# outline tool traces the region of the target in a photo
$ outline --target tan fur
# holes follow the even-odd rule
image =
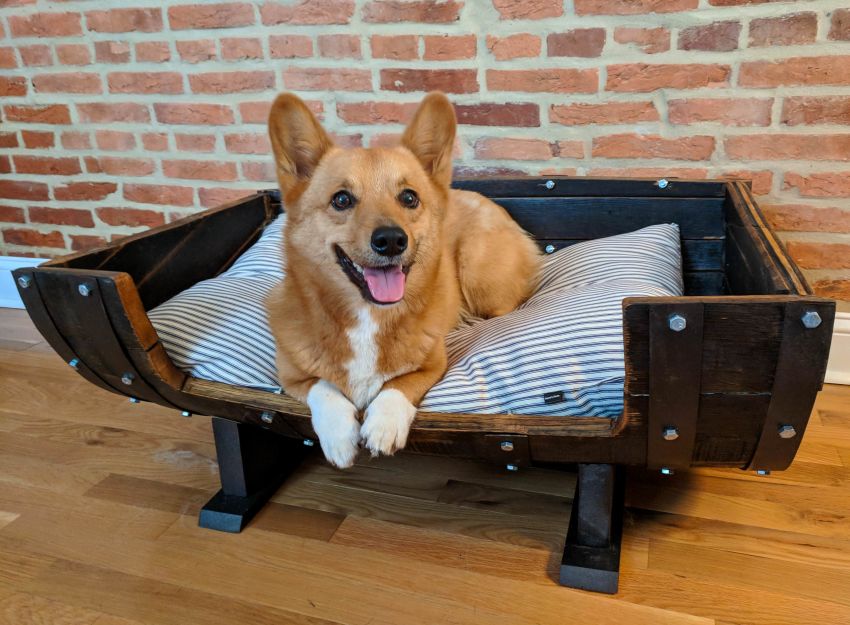
[[[282,94],[272,106],[269,123],[279,182],[288,216],[285,237],[287,264],[285,281],[271,294],[268,303],[271,326],[278,347],[278,368],[283,387],[291,395],[304,401],[315,382],[323,378],[338,388],[363,411],[379,390],[398,389],[415,406],[446,370],[445,335],[456,326],[462,312],[486,318],[507,313],[526,299],[533,288],[538,266],[537,247],[500,206],[475,193],[450,190],[452,149],[456,123],[451,105],[443,94],[428,94],[397,147],[341,150],[334,145],[304,104],[294,95]],[[367,266],[374,255],[370,248],[371,232],[378,226],[395,224],[404,229],[410,242],[403,261],[411,264],[403,300],[393,305],[377,305],[366,301],[338,264],[332,245],[337,244],[356,262]],[[358,199],[355,208],[337,212],[329,203],[335,193],[345,189]],[[417,209],[404,208],[396,198],[405,187],[415,190],[421,202]],[[368,342],[369,332],[374,321],[374,345]],[[352,388],[352,379],[370,388]]]

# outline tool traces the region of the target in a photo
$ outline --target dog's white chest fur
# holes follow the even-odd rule
[[[379,352],[377,340],[378,325],[368,307],[358,308],[356,323],[347,332],[352,353],[352,358],[346,365],[351,396],[350,398],[359,409],[363,410],[380,391],[385,381],[393,376],[382,375],[378,371],[378,360]]]

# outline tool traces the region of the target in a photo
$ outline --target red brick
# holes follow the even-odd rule
[[[423,38],[425,47],[423,56],[424,60],[441,61],[473,58],[476,56],[477,42],[475,35],[428,35]]]
[[[0,50],[0,68],[5,69],[12,69],[18,67],[17,59],[14,52],[14,48],[10,47],[2,47]]]
[[[342,91],[372,91],[371,72],[365,69],[289,67],[283,71],[284,86],[288,89],[311,91],[319,90]]]
[[[128,208],[98,207],[96,210],[97,215],[100,220],[111,226],[121,226],[138,227],[142,226],[153,227],[165,224],[164,214],[158,211],[148,209]]]
[[[227,28],[250,25],[254,23],[254,12],[252,6],[247,3],[219,3],[217,4],[203,4],[176,6],[169,7],[168,12],[169,25],[172,30],[197,29],[206,29]]]
[[[62,133],[61,138],[62,147],[66,149],[91,149],[91,144],[90,137],[88,132],[67,131]]]
[[[87,29],[91,31],[107,33],[142,32],[157,32],[162,30],[163,22],[161,8],[130,8],[128,9],[119,9],[92,11],[85,13]]]
[[[49,45],[36,45],[20,46],[18,49],[24,66],[31,67],[37,67],[54,65]]]
[[[804,269],[850,269],[850,244],[837,243],[796,241],[785,241],[786,249],[800,267]]]
[[[354,0],[302,0],[298,2],[281,2],[267,1],[260,8],[262,22],[266,25],[274,25],[282,23],[297,25],[315,25],[348,24],[354,12]]]
[[[357,59],[362,58],[360,36],[343,34],[329,34],[327,35],[320,35],[317,37],[319,54],[324,57],[341,59],[344,58],[352,58]]]
[[[38,182],[22,181],[13,181],[0,179],[0,197],[8,199],[35,200],[49,200],[48,187],[46,184]]]
[[[159,63],[168,61],[172,57],[168,43],[163,41],[153,41],[149,42],[139,42],[135,44],[136,62],[150,62]]]
[[[156,103],[153,108],[158,122],[166,124],[218,125],[224,125],[233,123],[234,119],[233,113],[229,106],[218,104],[172,103]]]
[[[55,46],[55,51],[60,63],[67,65],[86,65],[91,63],[91,52],[88,45],[84,44],[60,44]]]
[[[683,89],[727,86],[731,69],[728,65],[710,64],[660,64],[650,65],[639,63],[637,64],[621,64],[609,66],[606,87],[607,91],[636,92],[648,92],[664,88]]]
[[[250,124],[267,124],[270,110],[272,104],[271,100],[262,100],[264,101],[246,102],[239,103],[239,108],[243,123]],[[317,118],[323,119],[323,102],[314,100],[304,100],[305,103]]]
[[[16,132],[4,132],[0,131],[0,148],[11,148],[18,147],[19,144]]]
[[[140,203],[151,204],[157,204],[179,206],[192,206],[194,202],[194,192],[191,187],[175,186],[168,186],[157,184],[129,184],[125,183],[123,186],[123,195],[126,200]]]
[[[773,229],[779,231],[830,232],[850,233],[850,210],[834,207],[828,207],[800,204],[766,204],[762,203],[760,207]]]
[[[709,172],[703,168],[677,167],[666,167],[646,167],[624,168],[606,167],[594,168],[589,171],[588,175],[596,177],[617,177],[640,178],[656,178],[705,179]]]
[[[305,58],[313,56],[313,43],[310,37],[302,35],[281,35],[270,37],[269,41],[270,51],[271,58]]]
[[[249,181],[260,182],[271,182],[276,181],[276,175],[274,169],[273,164],[269,162],[243,162],[241,165],[242,176]]]
[[[762,61],[742,62],[739,71],[738,85],[746,87],[773,87],[785,85],[850,85],[850,71],[846,71],[850,63],[850,56],[819,56],[817,57],[797,57],[775,61]]]
[[[536,92],[545,93],[595,93],[598,88],[598,69],[550,69],[528,70],[499,70],[489,69],[486,74],[487,86],[490,91]]]
[[[12,169],[11,166],[11,162],[9,156],[4,154],[5,155],[0,155],[0,174],[4,174],[11,173]]]
[[[498,103],[456,104],[454,107],[458,122],[464,125],[487,126],[520,127],[538,127],[540,123],[539,105],[532,103],[511,103],[502,104]]]
[[[500,20],[531,19],[542,19],[561,16],[563,13],[563,2],[560,0],[493,0],[493,4],[495,8],[499,13]]]
[[[551,122],[566,125],[617,124],[630,124],[644,122],[659,121],[659,114],[652,102],[611,102],[598,104],[588,103],[581,103],[562,105],[552,105],[549,116]]]
[[[182,134],[174,134],[177,150],[191,152],[212,152],[215,148],[216,137],[212,135]]]
[[[550,34],[547,38],[547,52],[549,57],[597,57],[601,55],[606,40],[605,29],[601,28],[586,28],[572,30],[567,32]]]
[[[216,207],[222,205],[241,199],[252,194],[252,191],[226,188],[200,188],[198,193],[201,206],[208,208]]]
[[[786,97],[783,102],[782,123],[788,125],[831,124],[850,125],[850,96],[801,96],[797,97]]]
[[[671,38],[669,30],[663,27],[651,28],[615,27],[613,38],[617,43],[626,44],[636,44],[645,54],[654,54],[666,51],[670,49],[670,42]]]
[[[275,76],[273,71],[255,71],[253,72],[218,72],[190,75],[189,82],[193,93],[215,94],[220,93],[231,93],[257,91],[262,91],[275,88]]]
[[[816,295],[842,300],[850,300],[850,279],[822,279],[813,283],[812,287]]]
[[[97,147],[103,150],[116,151],[127,151],[133,149],[136,144],[135,138],[133,134],[128,132],[109,130],[96,130],[95,136]]]
[[[528,58],[540,56],[542,45],[540,37],[526,33],[521,33],[503,37],[499,37],[488,35],[486,41],[487,48],[493,55],[499,61],[509,60],[517,58]]]
[[[552,147],[553,155],[557,157],[568,158],[584,158],[584,143],[580,140],[561,140],[553,143]]]
[[[751,5],[769,3],[780,1],[783,0],[709,0],[709,4],[716,6],[728,6]]]
[[[6,105],[3,110],[6,121],[30,123],[51,124],[71,124],[69,108],[62,104],[51,104],[49,105]]]
[[[260,40],[255,38],[224,38],[220,40],[221,46],[222,58],[226,60],[263,59],[263,52]]]
[[[773,172],[763,170],[759,171],[745,170],[735,171],[722,173],[720,177],[731,180],[742,180],[750,183],[752,191],[755,195],[766,195],[772,192]]]
[[[112,41],[99,41],[95,43],[95,56],[98,63],[127,63],[130,59],[130,46],[128,42]]]
[[[175,94],[183,93],[183,78],[181,74],[176,72],[114,72],[107,75],[110,93],[135,93],[139,94],[152,93]]]
[[[623,134],[618,134],[593,138],[592,157],[623,158],[661,158],[683,160],[708,160],[714,152],[715,138],[708,136],[699,136],[681,137],[670,139],[655,135]]]
[[[850,161],[850,134],[832,135],[804,135],[771,134],[767,135],[726,136],[725,145],[727,157],[734,159],[751,160],[827,160]]]
[[[224,138],[227,151],[231,153],[248,154],[270,154],[270,146],[267,134],[259,134],[241,133],[239,134],[227,134]]]
[[[110,182],[74,182],[59,186],[54,188],[54,198],[58,201],[99,201],[104,199],[113,193],[117,190],[117,184]]]
[[[23,130],[21,132],[21,137],[25,147],[32,149],[35,148],[48,148],[54,146],[54,133],[50,132]]]
[[[438,90],[450,93],[476,93],[479,88],[475,69],[447,69],[443,70],[429,69],[380,69],[381,89],[387,91],[409,92]]]
[[[13,159],[15,164],[16,172],[20,174],[63,175],[68,175],[79,174],[81,170],[78,157],[57,157],[59,158],[41,156],[15,155]]]
[[[828,37],[831,40],[847,41],[850,40],[850,7],[833,11],[831,15],[831,22]]]
[[[715,122],[730,126],[769,126],[771,118],[772,98],[747,99],[739,98],[695,98],[693,99],[680,99],[668,101],[668,114],[670,122],[674,124],[689,124],[703,122]]]
[[[216,58],[216,50],[215,41],[211,39],[205,39],[203,40],[177,41],[176,44],[177,51],[182,61],[188,63],[198,63]]]
[[[36,91],[47,93],[80,93],[99,94],[103,91],[100,76],[92,73],[63,73],[61,74],[43,74],[36,76],[32,79],[33,85]]]
[[[232,181],[237,179],[235,163],[215,161],[177,160],[162,160],[163,172],[166,177],[183,179],[202,180]]]
[[[94,227],[94,221],[90,210],[82,209],[64,208],[30,207],[28,210],[29,218],[31,223],[37,223],[86,227]]]
[[[0,96],[23,96],[27,94],[27,83],[25,77],[11,76],[0,76]]]
[[[802,44],[815,42],[817,32],[817,14],[813,12],[804,12],[775,17],[757,19],[751,20],[749,30],[749,45],[753,47]]]
[[[737,49],[741,28],[740,22],[734,21],[724,21],[709,24],[689,27],[679,31],[678,48],[682,50],[721,51],[729,51]]]
[[[144,133],[141,138],[144,149],[148,151],[164,151],[168,150],[168,135],[165,133]]]
[[[116,157],[107,156],[95,157],[89,157],[85,157],[86,168],[89,173],[102,173],[115,176],[149,176],[155,172],[154,161],[148,159]]]
[[[850,198],[850,171],[842,172],[829,172],[813,173],[806,175],[789,172],[784,173],[784,189],[797,188],[801,196],[808,197],[845,197]]]
[[[3,229],[3,238],[6,244],[40,247],[64,248],[65,244],[62,233],[58,231],[42,232],[33,229],[15,228]]]
[[[374,35],[370,38],[370,42],[373,58],[382,58],[398,60],[410,60],[419,58],[419,47],[418,38],[413,35],[398,35],[392,36],[378,35]]]
[[[438,3],[431,0],[369,0],[362,9],[363,21],[375,23],[416,22],[435,23],[449,23],[457,21],[464,3],[453,0],[447,0]]]
[[[81,18],[79,13],[64,12],[66,13],[36,13],[26,16],[11,15],[7,18],[12,36],[17,37],[53,37],[76,36],[82,35]]]
[[[475,157],[480,159],[501,160],[547,160],[553,157],[552,144],[542,139],[498,138],[484,138],[476,141],[474,145]]]
[[[77,112],[81,122],[88,123],[121,122],[146,122],[150,121],[149,111],[146,105],[134,103],[111,103],[102,102],[98,103],[76,103]]]
[[[24,209],[18,207],[6,206],[0,205],[0,222],[7,223],[24,223],[25,221]]]
[[[105,246],[108,242],[106,238],[98,235],[80,235],[70,234],[71,244],[71,249],[77,251],[99,247]]]
[[[654,13],[664,13],[685,11],[698,8],[698,0],[574,0],[575,14],[583,15],[590,14],[613,15],[628,15]]]

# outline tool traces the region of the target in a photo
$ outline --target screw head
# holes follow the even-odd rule
[[[78,287],[78,291],[82,296],[87,297],[91,294],[92,290],[92,289],[89,285],[85,283],[81,283]]]
[[[554,188],[556,183],[552,180],[547,180],[544,185],[546,189],[550,190]]]
[[[507,470],[513,472],[515,472],[519,470],[519,468],[517,465],[511,464],[507,464],[506,467]]]
[[[802,315],[801,320],[804,326],[809,329],[814,329],[821,325],[822,320],[818,312],[814,311],[807,311]]]
[[[673,426],[664,426],[662,433],[663,439],[667,441],[673,441],[679,439],[679,433],[677,428]]]
[[[312,447],[316,444],[315,443],[313,440],[309,439],[304,439],[303,442],[304,446],[308,447]]]
[[[779,425],[778,434],[781,438],[785,439],[789,439],[795,437],[797,433],[795,428],[791,425],[787,424]]]
[[[189,411],[183,410],[185,411],[181,411],[181,416],[186,417],[191,417],[192,415],[193,414]]]
[[[674,475],[674,471],[671,469],[667,467],[662,467],[660,470],[661,475],[670,476]]]
[[[679,314],[672,314],[668,319],[668,324],[670,329],[676,332],[682,332],[686,327],[687,323],[685,317]]]
[[[138,404],[141,403],[139,399],[134,397],[130,397],[129,399],[130,403]]]
[[[550,254],[554,252],[555,250],[555,246],[551,244],[547,244],[544,249],[545,253]]]
[[[502,441],[500,444],[500,449],[505,452],[510,452],[514,450],[514,446],[513,442],[509,441]]]
[[[766,476],[770,475],[771,471],[769,470],[757,470],[756,473],[760,476]]]
[[[80,362],[78,358],[72,358],[68,363],[73,369],[78,370]]]
[[[665,189],[668,185],[669,184],[668,180],[662,178],[657,182],[657,186],[661,189]]]
[[[132,385],[135,378],[134,374],[133,374],[129,372],[125,372],[122,376],[121,379],[122,383],[126,385]]]
[[[32,278],[29,276],[20,276],[17,280],[18,285],[23,289],[29,288],[32,283]]]
[[[269,424],[273,423],[274,419],[274,414],[270,412],[266,411],[262,413],[261,412],[260,418],[264,423]]]

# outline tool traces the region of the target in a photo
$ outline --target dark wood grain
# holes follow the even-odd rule
[[[669,184],[663,189],[658,186],[658,179],[574,177],[556,176],[544,177],[494,178],[460,178],[453,181],[453,188],[475,191],[490,197],[558,197],[589,196],[604,197],[617,196],[662,198],[669,197],[723,197],[726,192],[726,183],[717,181],[668,179]],[[548,180],[554,183],[551,189],[547,188]]]
[[[724,273],[724,258],[725,242],[723,238],[700,238],[698,239],[685,239],[681,241],[682,247],[683,272],[699,272],[706,271]],[[541,250],[548,250],[550,245],[555,251],[584,242],[590,239],[552,239],[538,238],[537,243]]]

